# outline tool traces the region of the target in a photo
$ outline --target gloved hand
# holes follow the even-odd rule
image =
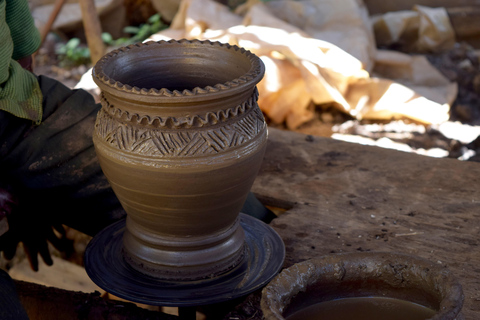
[[[2,251],[6,259],[11,260],[15,255],[18,244],[22,242],[23,246],[31,267],[34,271],[38,271],[38,253],[43,259],[47,265],[52,265],[53,263],[48,246],[49,241],[57,250],[70,254],[73,250],[73,242],[65,237],[65,230],[61,224],[49,220],[45,214],[44,210],[32,211],[32,209],[22,203],[21,199],[15,195],[7,188],[0,188],[0,212],[4,213],[8,220],[9,230],[0,237],[0,251]],[[54,229],[59,232],[60,236],[55,235]]]

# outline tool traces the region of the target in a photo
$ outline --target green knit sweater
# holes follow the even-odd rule
[[[0,0],[0,109],[8,112],[18,117],[31,120],[38,124],[42,121],[42,94],[37,79],[34,74],[24,69],[16,60],[31,55],[36,51],[40,44],[40,35],[34,24],[33,18],[30,13],[27,0]]]

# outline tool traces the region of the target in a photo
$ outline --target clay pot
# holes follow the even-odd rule
[[[362,297],[386,297],[409,301],[436,310],[436,315],[429,319],[444,320],[464,319],[460,313],[464,298],[461,286],[453,276],[446,268],[423,259],[409,255],[388,253],[363,252],[357,253],[335,254],[312,259],[296,264],[289,268],[285,269],[264,288],[262,293],[261,306],[266,320],[283,319],[298,311],[320,302],[343,298]]]
[[[100,165],[127,214],[126,229],[123,239],[124,255],[131,266],[140,272],[164,279],[189,280],[214,276],[234,267],[244,256],[244,233],[239,223],[238,215],[260,167],[266,146],[267,130],[263,116],[257,105],[258,92],[255,86],[264,75],[264,65],[257,56],[236,46],[206,41],[171,40],[133,45],[109,52],[93,68],[93,78],[101,90],[102,108],[98,114],[93,138]]]

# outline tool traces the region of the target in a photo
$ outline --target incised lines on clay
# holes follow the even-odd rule
[[[103,141],[115,148],[140,155],[151,156],[176,157],[177,156],[192,156],[204,154],[214,154],[222,152],[234,147],[241,145],[257,136],[265,127],[264,119],[260,109],[257,107],[249,110],[239,117],[231,119],[232,121],[219,126],[212,126],[201,128],[190,129],[180,128],[173,130],[165,130],[128,125],[118,121],[102,109],[99,113],[96,124],[96,133]]]

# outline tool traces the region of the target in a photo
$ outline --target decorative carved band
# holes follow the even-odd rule
[[[162,128],[143,127],[119,121],[117,117],[113,117],[102,108],[97,117],[95,128],[97,136],[104,142],[114,148],[144,156],[171,157],[188,157],[206,154],[216,154],[246,143],[261,134],[266,127],[263,115],[255,102],[255,107],[250,107],[235,118],[229,116],[231,120],[216,126],[210,126],[199,129],[182,128],[178,126],[173,130],[166,130]]]
[[[196,115],[185,117],[174,117],[168,116],[162,117],[158,116],[154,117],[149,115],[141,115],[138,113],[131,113],[127,111],[119,109],[108,101],[103,93],[101,95],[101,103],[104,110],[113,117],[124,122],[132,122],[136,125],[150,126],[158,128],[161,127],[169,129],[178,128],[189,128],[194,127],[198,128],[216,124],[220,122],[224,122],[232,118],[238,117],[253,108],[258,107],[257,102],[259,94],[256,86],[252,95],[252,96],[241,104],[225,110],[220,110],[216,112],[209,112],[203,115]]]

